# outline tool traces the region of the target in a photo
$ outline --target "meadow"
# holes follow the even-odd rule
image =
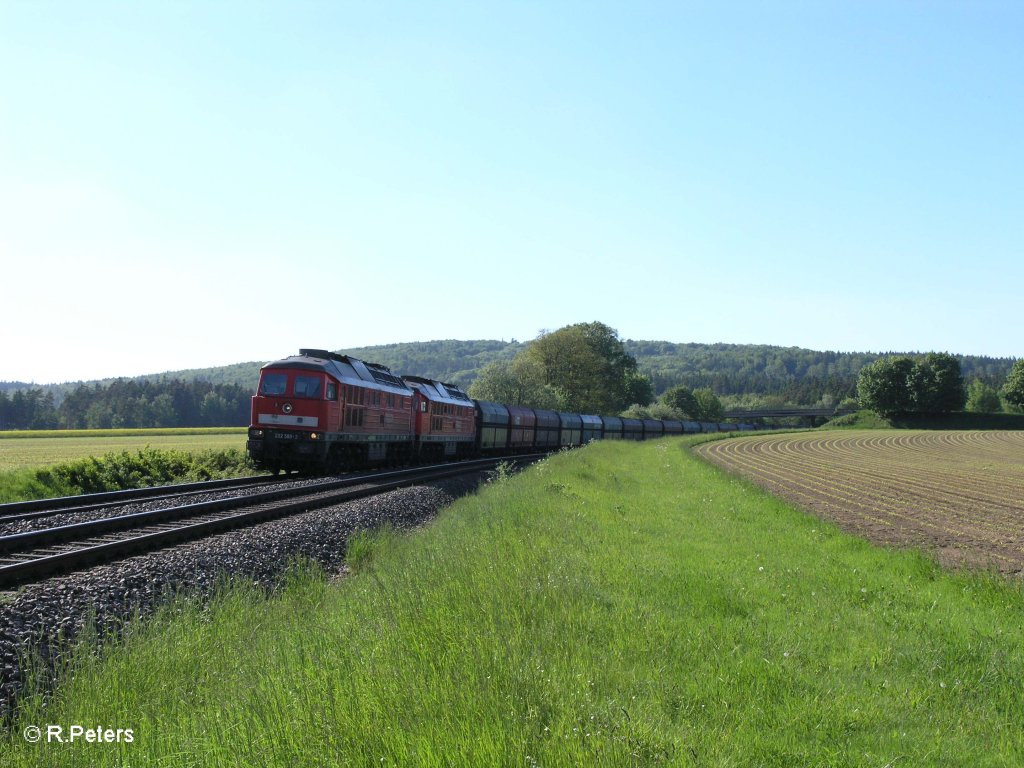
[[[347,575],[299,569],[286,589],[268,598],[242,583],[228,589],[210,606],[182,600],[151,621],[141,622],[100,657],[84,653],[50,702],[27,701],[4,744],[10,766],[617,765],[742,766],[1006,766],[1024,763],[1024,636],[1022,587],[995,574],[945,571],[927,554],[874,547],[709,464],[691,452],[692,437],[638,444],[602,443],[556,455],[519,475],[498,478],[480,493],[460,500],[430,525],[411,533],[362,533],[347,544]],[[132,743],[28,744],[22,735],[26,727],[50,723],[133,729]]]
[[[255,471],[245,457],[246,428],[183,429],[54,431],[50,432],[0,432],[0,503],[164,484],[192,480],[202,480],[250,474]]]
[[[148,446],[157,449],[193,452],[209,450],[237,449],[244,450],[247,430],[242,428],[209,428],[37,431],[0,431],[0,472],[42,468],[58,463],[116,452],[140,450]]]

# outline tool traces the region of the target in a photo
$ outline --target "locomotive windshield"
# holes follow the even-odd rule
[[[285,394],[287,383],[287,374],[279,373],[268,373],[263,375],[260,385],[260,395],[281,395]]]
[[[295,377],[294,390],[294,395],[297,397],[320,398],[322,379],[318,376],[308,376],[298,375]]]

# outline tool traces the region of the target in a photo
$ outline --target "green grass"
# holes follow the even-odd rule
[[[251,475],[257,473],[243,450],[235,448],[194,452],[153,448],[148,446],[135,452],[121,451],[56,463],[42,468],[0,472],[0,503],[147,487],[167,484]]]
[[[124,451],[138,451],[148,447],[168,451],[180,451],[197,453],[205,451],[246,450],[246,429],[229,428],[225,429],[106,429],[41,432],[0,432],[0,472],[47,467],[54,464]]]
[[[0,432],[0,472],[42,468],[58,463],[121,451],[135,451],[149,447],[165,450],[193,452],[234,449],[245,450],[246,429],[225,428],[204,430],[197,429],[153,430],[89,430],[34,432]]]
[[[244,458],[247,428],[194,428],[40,431],[0,431],[0,503],[177,482],[250,474],[254,471]]]
[[[182,427],[180,428],[92,429],[58,430],[12,430],[0,431],[0,440],[41,438],[124,437],[176,436],[197,435],[243,435],[247,433],[247,427]]]
[[[641,444],[599,443],[555,458],[460,501],[422,532],[362,534],[348,546],[352,576],[335,584],[307,571],[271,600],[242,584],[226,592],[210,608],[182,602],[97,659],[84,655],[48,707],[31,700],[12,728],[7,759],[11,766],[69,765],[282,766],[362,765],[1005,766],[1024,763],[1024,638],[1022,589],[995,576],[944,572],[923,554],[879,550],[808,516],[690,455],[688,438]],[[132,744],[26,744],[20,735],[26,724],[75,723],[134,729]]]

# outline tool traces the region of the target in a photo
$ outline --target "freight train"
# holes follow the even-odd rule
[[[543,410],[471,399],[459,386],[417,376],[397,376],[384,366],[323,350],[303,349],[298,354],[263,366],[257,392],[252,398],[251,422],[246,449],[256,466],[272,471],[333,472],[377,465],[396,465],[452,459],[544,452],[582,445],[594,439],[643,440],[667,435],[753,429],[752,425],[705,422],[622,418]]]

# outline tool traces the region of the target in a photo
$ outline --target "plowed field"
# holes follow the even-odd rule
[[[744,476],[772,492],[856,534],[885,545],[920,547],[934,552],[944,564],[995,568],[1008,573],[1024,573],[1024,432],[976,431],[858,431],[838,433],[807,433],[730,439],[701,444],[695,450],[713,463]]]

